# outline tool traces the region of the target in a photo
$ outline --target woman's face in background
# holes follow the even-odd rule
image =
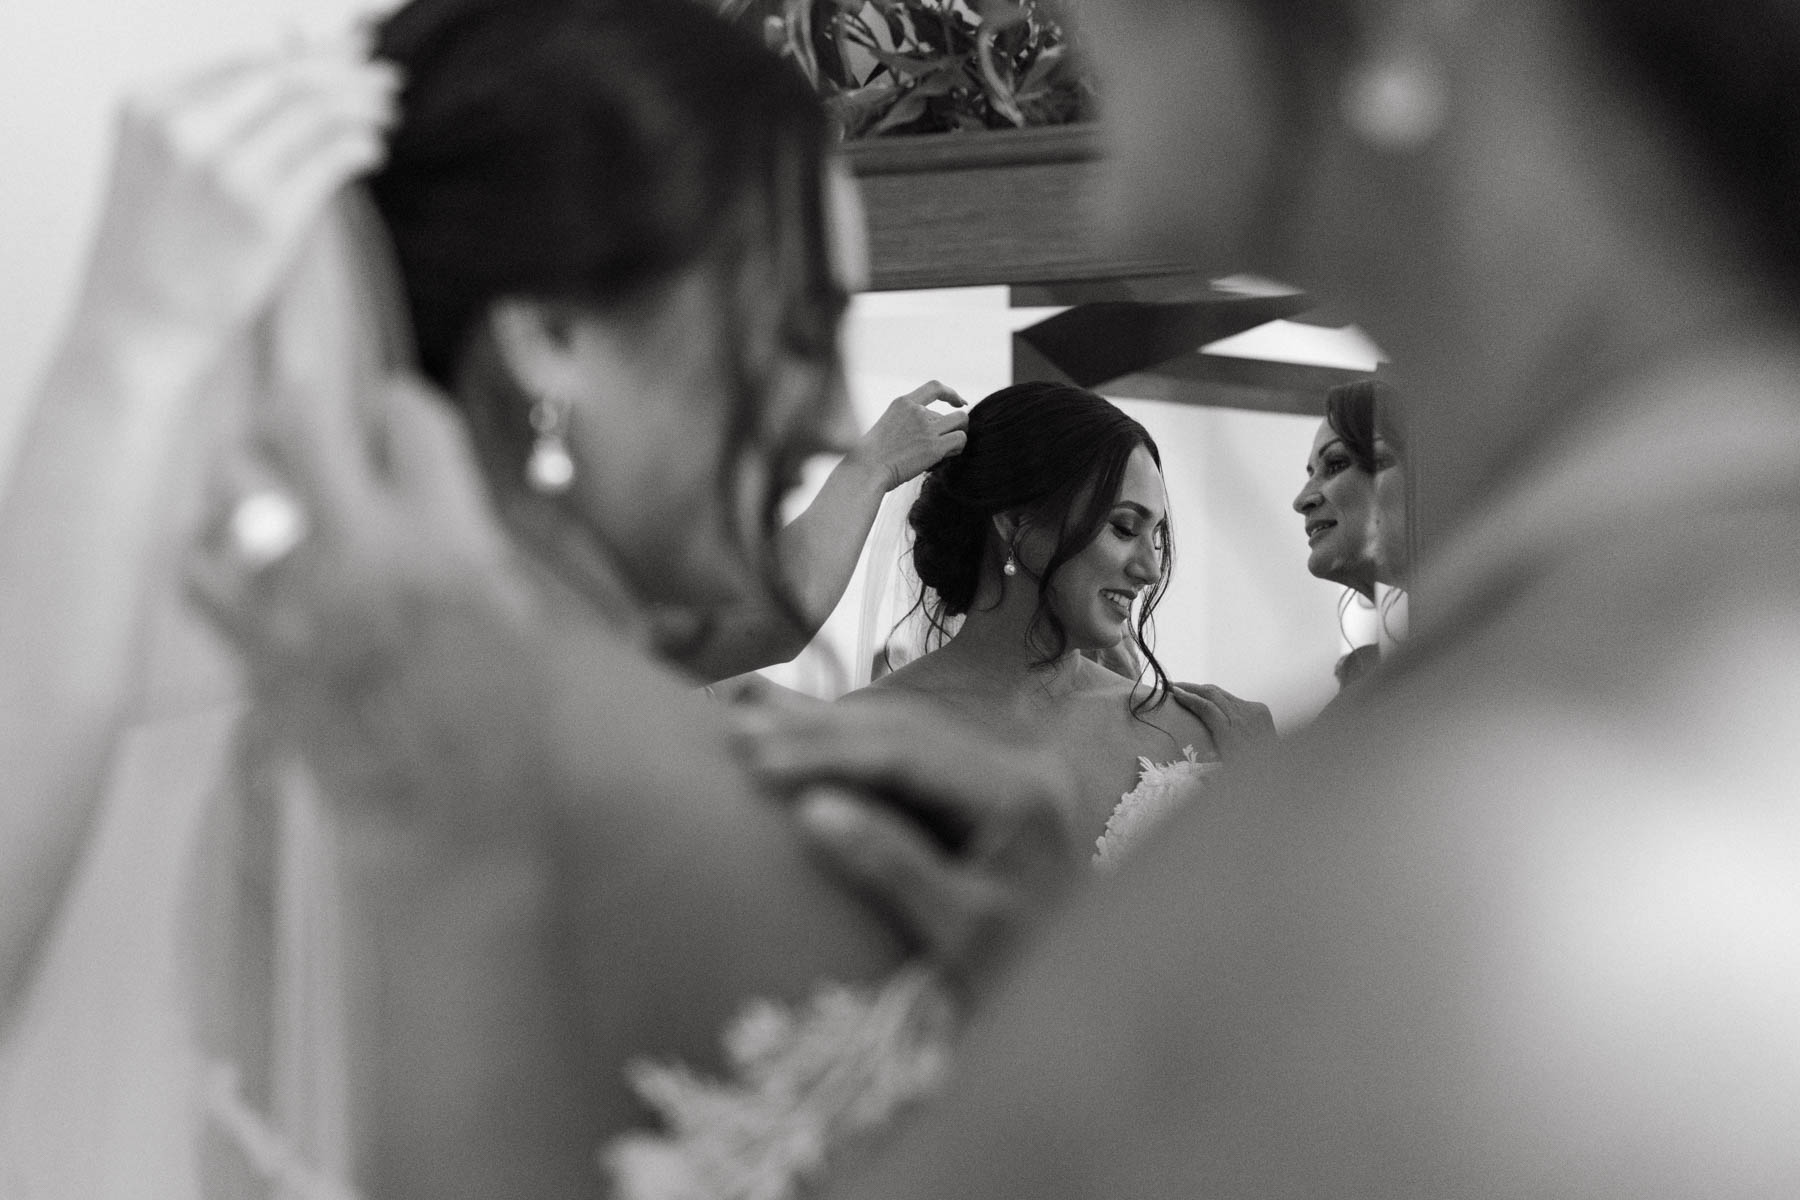
[[[1303,519],[1303,531],[1309,548],[1308,569],[1312,575],[1369,593],[1376,581],[1376,556],[1379,539],[1376,476],[1358,466],[1339,435],[1327,421],[1320,423],[1307,463],[1307,479],[1292,503]]]

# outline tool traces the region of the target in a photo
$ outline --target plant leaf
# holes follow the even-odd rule
[[[879,62],[886,66],[897,75],[917,78],[947,69],[958,69],[961,61],[955,56],[939,55],[927,58],[871,48],[869,53]]]
[[[915,90],[907,93],[872,126],[868,132],[871,136],[883,134],[901,125],[909,123],[924,115],[928,98]]]
[[[1015,0],[973,0],[973,6],[988,29],[1001,30],[1027,24],[1028,14],[1024,7]]]

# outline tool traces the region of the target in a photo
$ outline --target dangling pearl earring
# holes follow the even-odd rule
[[[566,492],[574,482],[575,466],[565,437],[570,407],[567,401],[544,398],[533,402],[528,418],[536,436],[526,464],[526,481],[533,490],[544,495],[555,496]]]
[[[1008,557],[1003,565],[1002,570],[1003,575],[1009,577],[1017,576],[1019,568],[1014,555],[1010,551]]]
[[[1427,54],[1416,50],[1395,52],[1355,69],[1345,83],[1342,99],[1342,113],[1348,126],[1375,149],[1397,154],[1421,148],[1439,132],[1447,118],[1448,92],[1440,67]]]

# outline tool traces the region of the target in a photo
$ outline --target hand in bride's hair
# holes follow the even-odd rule
[[[239,331],[268,298],[332,192],[380,162],[384,152],[384,130],[393,122],[399,77],[392,66],[369,62],[348,46],[333,46],[285,56],[239,62],[140,93],[127,101],[120,116],[109,193],[88,269],[81,311],[99,324],[150,322],[158,332],[214,350]]]
[[[884,481],[886,490],[891,491],[963,449],[967,441],[968,414],[966,401],[955,391],[934,380],[891,402],[887,410],[849,452],[848,458],[860,462]],[[950,412],[934,412],[930,405],[941,402],[952,407]]]
[[[1175,683],[1170,691],[1180,705],[1203,723],[1219,751],[1221,760],[1229,762],[1245,752],[1275,737],[1276,731],[1271,712],[1267,705],[1239,698],[1214,684]]]
[[[1064,767],[1048,755],[997,744],[958,725],[933,708],[902,697],[867,697],[854,703],[783,711],[756,710],[742,714],[737,725],[740,752],[754,774],[790,801],[802,836],[823,862],[965,992],[978,994],[1020,936],[1042,918],[1085,872],[1087,852],[1074,826],[1075,802]]]

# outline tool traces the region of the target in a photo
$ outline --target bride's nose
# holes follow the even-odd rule
[[[1147,539],[1140,542],[1128,565],[1128,572],[1133,579],[1146,585],[1153,585],[1160,582],[1163,574],[1161,553]]]

